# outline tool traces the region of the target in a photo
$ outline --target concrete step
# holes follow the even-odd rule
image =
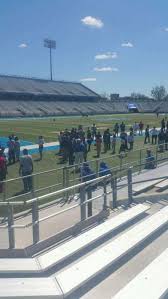
[[[168,295],[168,249],[167,249],[138,275],[115,296],[112,298],[117,299],[139,299],[146,298],[148,299],[167,298],[166,295]]]
[[[4,279],[0,279],[0,298],[5,299],[57,299],[64,299],[63,294],[55,279],[53,278],[26,278],[26,280],[23,276],[23,278]]]
[[[66,296],[78,289],[91,279],[100,273],[102,273],[110,266],[118,261],[122,257],[129,253],[131,250],[139,245],[148,238],[161,228],[168,223],[168,206],[160,211],[138,224],[127,232],[117,238],[82,260],[69,267],[69,268],[61,272],[55,276],[58,283]]]
[[[97,226],[65,243],[44,253],[39,256],[34,258],[10,259],[5,258],[0,260],[0,274],[5,273],[35,273],[45,271],[51,267],[67,259],[71,256],[85,248],[104,237],[110,233],[118,229],[123,226],[125,226],[130,222],[147,211],[150,207],[147,205],[139,204],[128,209],[127,210]]]

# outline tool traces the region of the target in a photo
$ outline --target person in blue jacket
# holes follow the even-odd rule
[[[99,171],[99,175],[100,177],[103,176],[110,174],[111,174],[111,170],[110,169],[105,162],[101,162],[100,164]]]
[[[84,182],[91,180],[96,178],[96,175],[94,171],[92,170],[87,162],[84,162],[81,168],[80,175],[81,181]]]

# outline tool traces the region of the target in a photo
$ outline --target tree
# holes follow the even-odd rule
[[[159,101],[164,100],[167,94],[166,90],[164,86],[157,86],[153,88],[151,92],[151,96],[155,99],[153,100]]]

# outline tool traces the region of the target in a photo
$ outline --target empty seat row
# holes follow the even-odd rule
[[[104,272],[111,266],[120,263],[121,258],[125,257],[134,249],[140,246],[142,251],[142,246],[144,241],[152,237],[155,233],[168,224],[168,205],[154,214],[149,216],[137,223],[134,223],[134,226],[116,237],[103,244],[96,250],[83,257],[79,260],[58,272],[57,271],[50,276],[39,278],[35,277],[27,278],[20,274],[17,278],[0,278],[0,298],[6,299],[15,298],[24,298],[25,299],[30,298],[34,299],[39,298],[47,299],[52,298],[67,298],[67,296],[72,295],[83,286],[99,274]],[[142,298],[155,299],[164,298],[168,291],[168,278],[167,274],[168,260],[168,252],[166,251],[158,257],[131,282],[122,290],[116,295],[115,299],[129,299]],[[129,210],[132,214],[132,219],[136,209],[137,209],[136,214],[138,217],[138,207],[145,212],[148,206],[139,205],[136,207],[132,208],[113,218],[115,228],[118,220],[118,226],[123,225],[125,216],[128,222],[129,220]],[[69,251],[76,247],[75,242],[67,241],[68,246],[64,248],[64,253],[55,252],[53,255],[46,256],[46,261],[50,262],[53,258],[57,258],[57,254],[65,254],[69,257]],[[96,234],[103,235],[106,230],[107,234],[107,224],[113,226],[111,220],[109,220],[99,226],[100,232],[98,229]],[[89,237],[93,240],[93,231],[91,230],[87,232],[86,240],[88,243]],[[74,240],[78,243],[85,242],[85,237],[81,238],[80,242],[77,236]],[[19,263],[23,263],[22,259],[16,261]],[[7,262],[5,263],[10,263],[10,258]]]

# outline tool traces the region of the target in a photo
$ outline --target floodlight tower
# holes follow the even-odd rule
[[[50,58],[50,75],[51,81],[53,80],[52,67],[52,49],[56,49],[56,42],[55,40],[45,39],[44,40],[44,47],[49,48]]]

